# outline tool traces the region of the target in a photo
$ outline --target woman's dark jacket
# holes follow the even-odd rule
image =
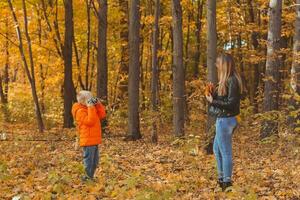
[[[238,80],[234,75],[232,75],[228,78],[227,83],[227,88],[226,86],[227,92],[228,93],[224,96],[220,96],[218,95],[216,89],[212,95],[213,97],[213,101],[209,105],[208,111],[209,115],[216,117],[232,117],[238,115],[240,112],[240,100],[241,96],[240,91]]]

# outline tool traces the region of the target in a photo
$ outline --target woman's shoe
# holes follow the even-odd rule
[[[227,192],[231,191],[231,188],[229,187],[232,187],[232,182],[222,182],[222,191],[225,192],[223,191]]]
[[[223,184],[223,181],[220,177],[217,182],[220,187],[222,188]]]

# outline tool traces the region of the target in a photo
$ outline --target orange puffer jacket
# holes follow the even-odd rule
[[[100,120],[101,120],[106,117],[105,109],[103,105],[99,103],[94,106],[92,106],[88,107],[82,104],[76,103],[75,103],[72,108],[72,114],[76,122],[80,137],[80,146],[89,146],[101,144],[101,138],[102,140],[101,131],[101,125]]]

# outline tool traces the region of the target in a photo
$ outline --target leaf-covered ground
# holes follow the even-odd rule
[[[81,159],[81,149],[76,149],[74,143],[75,130],[52,129],[43,134],[36,133],[28,124],[10,125],[5,124],[0,127],[0,132],[8,133],[6,141],[0,141],[0,199],[10,199],[18,197],[22,199],[119,199],[151,199],[155,200],[164,199],[292,199],[300,199],[300,141],[299,136],[283,135],[279,138],[273,137],[263,141],[259,141],[255,124],[240,128],[234,135],[234,184],[233,191],[228,193],[221,192],[216,183],[216,169],[214,157],[210,155],[205,155],[202,149],[204,135],[195,129],[188,130],[185,139],[176,139],[170,136],[171,129],[165,128],[161,129],[158,145],[152,144],[147,134],[142,140],[134,142],[124,142],[119,130],[111,130],[111,134],[105,137],[101,146],[101,163],[96,175],[96,182],[81,183],[80,179],[83,169]]]

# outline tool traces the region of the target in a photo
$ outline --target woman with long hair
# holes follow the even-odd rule
[[[218,74],[218,84],[215,88],[212,94],[205,95],[209,104],[209,111],[208,109],[210,115],[216,117],[216,133],[214,141],[213,149],[216,159],[217,163],[218,177],[218,183],[224,192],[228,187],[232,186],[232,170],[233,166],[232,157],[232,134],[234,130],[237,125],[237,121],[236,117],[240,112],[240,100],[243,87],[241,78],[235,67],[234,60],[230,54],[226,53],[223,53],[217,57],[216,65]]]

